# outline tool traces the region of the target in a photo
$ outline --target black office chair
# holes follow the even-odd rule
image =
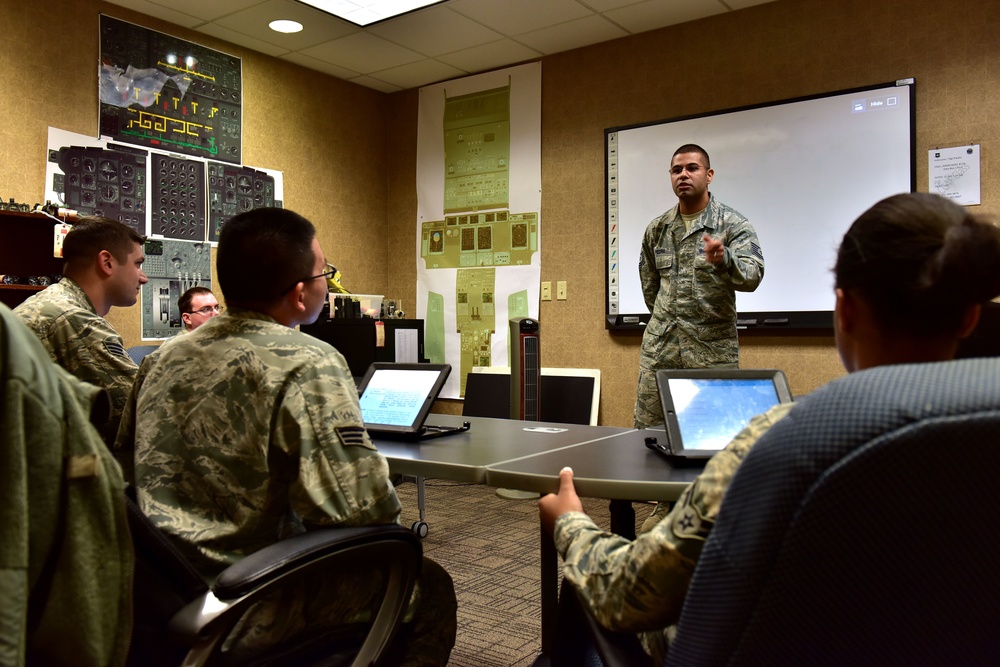
[[[540,375],[539,421],[569,424],[597,424],[600,393],[600,371],[595,369],[548,368],[542,367]],[[463,416],[472,416],[510,419],[511,415],[510,404],[511,376],[509,367],[474,368],[466,377],[463,408]],[[537,498],[539,494],[512,489],[497,489],[496,493],[501,498],[513,500],[531,500]]]
[[[541,371],[541,393],[539,421],[560,423],[597,425],[600,394],[600,369],[553,368],[543,367]],[[466,376],[463,409],[463,416],[488,417],[510,419],[510,369],[504,367],[476,368]]]
[[[698,564],[667,659],[667,665],[856,664],[903,665],[942,664],[1000,664],[1000,638],[994,628],[1000,589],[1000,572],[996,566],[996,546],[1000,541],[1000,524],[997,520],[996,465],[1000,459],[1000,359],[972,359],[947,363],[887,366],[852,374],[807,396],[755,446],[736,475]],[[634,664],[615,657],[609,650],[603,664]]]
[[[423,551],[418,537],[401,526],[390,525],[314,530],[279,542],[258,551],[224,570],[210,589],[176,547],[144,516],[131,497],[128,504],[129,522],[136,553],[135,598],[135,625],[128,665],[147,667],[228,664],[219,653],[220,645],[246,610],[268,592],[314,573],[324,577],[337,572],[383,572],[386,585],[381,604],[372,623],[339,627],[335,633],[297,639],[293,645],[281,645],[245,664],[344,665],[362,666],[392,664],[399,648],[393,644],[421,567]]]

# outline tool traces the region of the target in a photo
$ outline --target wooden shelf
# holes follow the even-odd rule
[[[0,214],[0,274],[15,275],[26,281],[31,276],[50,276],[62,273],[63,259],[53,257],[54,227],[57,221],[41,213],[23,213],[18,211],[2,210]],[[25,284],[7,285],[0,284],[0,301],[12,308],[34,293],[41,291],[45,287]]]

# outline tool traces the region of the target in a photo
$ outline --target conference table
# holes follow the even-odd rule
[[[560,470],[567,465],[573,467],[575,488],[581,497],[633,500],[675,501],[701,470],[701,466],[675,467],[644,445],[646,437],[665,438],[663,429],[634,430],[626,428],[469,417],[454,415],[430,414],[427,423],[455,427],[467,420],[472,426],[466,432],[415,442],[373,436],[373,440],[395,474],[435,478],[542,493],[556,492]],[[541,653],[535,665],[545,665],[555,646],[558,603],[558,558],[551,536],[543,533],[541,539]],[[422,493],[418,501],[423,506]]]

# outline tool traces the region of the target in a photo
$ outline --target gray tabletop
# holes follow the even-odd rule
[[[427,424],[457,426],[468,420],[472,426],[467,432],[413,442],[372,435],[372,439],[381,453],[387,458],[392,472],[398,474],[440,478],[469,483],[487,484],[487,466],[569,448],[631,432],[631,429],[611,427],[536,422],[436,414],[430,414]]]
[[[558,474],[565,465],[573,468],[575,488],[581,497],[639,500],[676,500],[687,486],[703,470],[704,462],[690,467],[677,467],[646,447],[644,441],[646,437],[664,438],[663,430],[627,430],[608,437],[582,442],[572,447],[537,453],[531,456],[487,465],[486,484],[497,487],[513,488],[542,493],[555,492],[558,488]]]

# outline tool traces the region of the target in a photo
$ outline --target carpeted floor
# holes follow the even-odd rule
[[[456,667],[525,667],[531,665],[540,649],[539,534],[537,502],[533,500],[507,500],[499,498],[492,487],[460,484],[441,480],[427,480],[426,485],[426,521],[429,525],[429,533],[423,542],[425,554],[445,567],[454,580],[458,601],[458,636],[449,664]],[[396,488],[403,506],[403,524],[408,526],[418,519],[416,484],[405,483]],[[584,499],[584,509],[604,528],[609,526],[608,500]],[[652,510],[651,505],[636,504],[638,526]]]

